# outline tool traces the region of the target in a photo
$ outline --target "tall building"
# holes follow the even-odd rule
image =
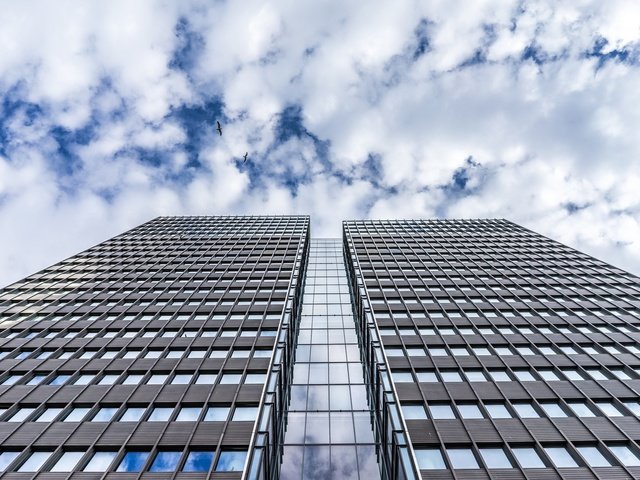
[[[0,477],[11,480],[186,479],[300,480],[313,479],[640,479],[640,309],[640,279],[505,220],[395,221],[344,221],[342,240],[311,239],[308,217],[163,217],[152,221],[0,290]]]

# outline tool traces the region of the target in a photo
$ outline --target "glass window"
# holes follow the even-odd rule
[[[551,370],[539,370],[539,372],[538,372],[543,379],[549,381],[555,381],[559,380],[559,377]]]
[[[462,382],[462,379],[460,375],[457,371],[441,371],[441,374],[443,381],[448,382]]]
[[[212,462],[214,457],[214,452],[204,451],[191,451],[188,455],[182,470],[186,472],[205,472],[209,471]]]
[[[51,469],[50,472],[72,472],[82,457],[84,456],[85,452],[75,451],[70,452],[66,452],[62,455]]]
[[[529,370],[514,370],[514,373],[517,379],[521,381],[535,381],[535,378]]]
[[[189,384],[191,380],[193,375],[191,374],[176,374],[173,378],[171,382],[171,384]]]
[[[87,385],[94,379],[95,375],[93,374],[81,374],[83,375],[79,375],[73,383],[75,385]]]
[[[215,471],[242,471],[244,466],[246,455],[247,453],[244,451],[221,451],[218,461],[215,468]]]
[[[563,417],[567,417],[566,413],[559,404],[555,403],[542,403],[541,406],[542,408],[549,417],[556,418]]]
[[[613,403],[609,402],[596,402],[596,404],[602,412],[606,415],[610,417],[614,417],[623,416],[622,412],[620,412]]]
[[[152,374],[149,378],[147,382],[147,384],[156,384],[156,385],[160,384],[164,384],[168,377],[168,375],[166,374]]]
[[[508,374],[505,370],[489,370],[489,374],[494,381],[510,381],[511,379]]]
[[[215,382],[217,375],[213,374],[199,374],[195,382],[195,384],[213,385]]]
[[[65,422],[80,422],[85,416],[89,412],[90,408],[84,407],[74,407],[70,412],[63,420]]]
[[[245,384],[264,384],[266,380],[266,374],[247,374],[245,378]]]
[[[497,419],[508,418],[513,418],[509,412],[504,404],[486,404],[485,406],[491,418]]]
[[[136,422],[140,420],[146,409],[141,407],[130,407],[125,410],[123,414],[118,421],[123,422],[129,421]]]
[[[34,472],[38,471],[47,460],[51,456],[52,452],[37,451],[32,453],[22,465],[18,468],[17,472]]]
[[[184,407],[180,409],[178,416],[174,419],[177,421],[197,421],[199,416],[202,409],[201,407]]]
[[[6,470],[8,466],[12,463],[19,454],[21,452],[11,451],[0,452],[0,472],[2,472]]]
[[[601,452],[598,447],[592,446],[578,446],[576,448],[586,462],[592,467],[606,467],[612,465]]]
[[[70,375],[58,375],[52,379],[49,383],[49,385],[61,385],[65,383],[70,377]]]
[[[482,457],[488,469],[499,468],[512,468],[512,465],[502,448],[480,448],[479,450]]]
[[[116,381],[120,375],[121,374],[107,374],[102,377],[98,383],[98,385],[113,385]]]
[[[437,382],[437,378],[434,371],[417,371],[416,374],[419,383],[420,382]]]
[[[432,419],[454,419],[455,415],[450,405],[439,405],[430,405],[428,406]]]
[[[11,422],[22,422],[28,417],[35,411],[35,408],[19,408],[11,417],[8,421]]]
[[[595,417],[596,415],[586,403],[580,402],[573,402],[567,404],[576,416],[583,417]]]
[[[408,420],[417,419],[426,419],[427,415],[422,405],[412,405],[402,404],[401,408],[404,418]]]
[[[168,421],[174,409],[170,407],[157,407],[152,410],[150,417],[149,415],[148,421]]]
[[[474,455],[471,449],[465,449],[453,448],[451,449],[447,449],[447,454],[449,458],[454,469],[472,469],[479,468],[478,464]]]
[[[529,448],[524,447],[520,448],[512,448],[512,452],[520,464],[524,468],[545,468],[546,466],[535,450],[534,448]]]
[[[484,417],[477,405],[469,404],[458,404],[457,407],[460,414],[463,419],[479,419]]]
[[[623,466],[640,466],[640,459],[636,453],[636,452],[631,450],[628,446],[622,445],[607,445],[610,450],[620,462]]]
[[[162,451],[158,452],[152,464],[149,469],[150,472],[172,472],[176,469],[181,456],[181,451]]]
[[[108,422],[113,418],[116,413],[118,409],[113,407],[101,407],[91,421],[94,422]]]
[[[220,380],[220,384],[233,384],[238,385],[240,382],[242,376],[239,374],[223,374]]]
[[[209,407],[204,417],[204,421],[225,421],[227,420],[230,409],[229,407]]]
[[[547,454],[555,465],[556,467],[561,468],[577,467],[578,466],[573,457],[569,453],[566,448],[562,447],[545,447],[544,449]]]
[[[46,408],[42,413],[35,421],[38,422],[50,422],[54,420],[63,410],[63,408],[57,408],[53,407],[55,408]]]
[[[122,383],[126,385],[135,385],[140,384],[140,383],[145,375],[139,374],[130,374],[128,375],[127,375]]]
[[[465,374],[470,382],[483,382],[487,381],[485,374],[482,371],[478,370],[465,370]]]
[[[521,418],[539,418],[540,416],[533,406],[532,404],[524,403],[514,403],[513,407]]]
[[[257,417],[258,411],[258,407],[236,407],[231,421],[254,421]]]
[[[438,449],[416,449],[415,453],[417,460],[419,469],[426,470],[445,469],[446,467],[441,451]]]
[[[126,453],[123,458],[116,470],[116,472],[141,472],[149,456],[150,452],[146,451],[132,451]]]

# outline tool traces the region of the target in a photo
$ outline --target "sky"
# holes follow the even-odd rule
[[[0,287],[160,215],[311,214],[313,236],[339,236],[341,219],[388,218],[505,218],[638,274],[640,267],[640,4],[637,0],[510,1],[506,0],[282,1],[64,1],[0,0]],[[224,128],[222,137],[214,129],[218,119]]]

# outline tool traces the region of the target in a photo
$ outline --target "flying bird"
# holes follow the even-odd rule
[[[248,157],[248,153],[247,151],[244,155],[244,159],[243,163],[245,163],[247,161]]]
[[[222,136],[222,130],[221,125],[219,121],[215,122],[217,123],[217,128],[216,128],[220,136]]]

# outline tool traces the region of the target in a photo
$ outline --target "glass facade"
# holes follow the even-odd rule
[[[298,335],[290,402],[288,410],[283,461],[280,476],[281,480],[342,479],[379,479],[379,474],[366,389],[341,244],[340,240],[312,240],[305,282],[302,310]]]

